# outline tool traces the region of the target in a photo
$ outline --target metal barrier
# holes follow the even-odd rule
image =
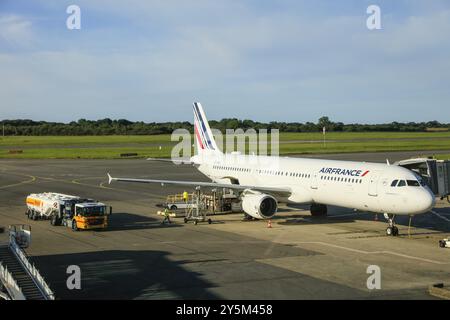
[[[184,202],[184,199],[183,194],[176,194],[172,195],[167,195],[166,202],[171,203],[180,202]],[[191,201],[194,196],[194,193],[190,193],[192,194],[188,194],[188,202]]]
[[[23,294],[21,289],[17,284],[17,283],[10,272],[8,270],[6,266],[4,266],[0,261],[0,278],[6,289],[8,293],[13,300],[26,300],[25,296]]]
[[[49,287],[42,276],[40,274],[38,270],[35,266],[31,264],[25,254],[17,244],[14,237],[10,237],[10,247],[12,251],[16,256],[19,260],[22,265],[35,283],[43,295],[46,300],[54,300],[55,298],[53,291]]]

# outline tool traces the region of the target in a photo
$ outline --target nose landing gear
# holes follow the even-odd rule
[[[398,228],[395,225],[394,219],[395,215],[392,215],[392,217],[385,213],[384,216],[388,221],[389,224],[387,228],[386,229],[386,235],[391,236],[398,236],[399,232]]]

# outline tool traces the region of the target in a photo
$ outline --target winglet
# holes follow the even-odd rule
[[[108,178],[108,182],[110,185],[113,179],[109,173],[107,173]]]

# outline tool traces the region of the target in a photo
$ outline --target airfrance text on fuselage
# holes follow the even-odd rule
[[[358,170],[335,168],[323,168],[318,172],[320,173],[329,174],[333,174],[349,176],[358,177],[362,177],[366,175],[369,171],[365,171],[363,174],[363,170]]]

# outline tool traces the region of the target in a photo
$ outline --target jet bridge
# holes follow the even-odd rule
[[[449,201],[450,189],[450,160],[438,160],[430,158],[417,158],[413,159],[402,160],[395,162],[395,164],[404,167],[413,171],[420,175],[430,188],[436,196],[442,199],[446,197]]]
[[[40,274],[37,268],[30,261],[23,249],[29,246],[31,239],[31,230],[29,226],[21,225],[13,225],[9,227],[9,242],[0,246],[0,287],[3,287],[5,292],[0,295],[0,297],[15,300],[54,300],[54,294]]]

